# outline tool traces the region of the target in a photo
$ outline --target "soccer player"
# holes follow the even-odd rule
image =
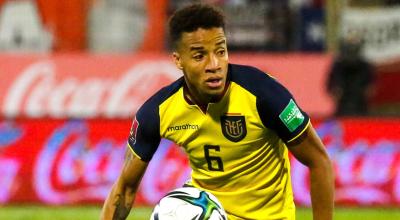
[[[311,195],[314,220],[331,220],[333,211],[333,173],[331,163],[322,143],[312,126],[309,117],[298,105],[290,93],[272,77],[253,67],[228,63],[227,41],[224,30],[224,16],[219,10],[209,5],[196,4],[182,8],[173,14],[169,22],[170,37],[174,47],[173,58],[176,65],[183,73],[183,77],[160,90],[145,102],[138,111],[133,123],[128,141],[129,148],[122,171],[105,202],[102,213],[102,219],[126,219],[132,206],[138,186],[149,162],[156,151],[161,138],[169,139],[182,146],[188,156],[192,170],[191,179],[188,184],[209,191],[220,200],[228,215],[230,220],[245,219],[263,220],[268,219],[295,220],[295,209],[291,184],[288,150],[310,170]]]

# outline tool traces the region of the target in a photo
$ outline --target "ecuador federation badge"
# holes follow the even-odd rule
[[[241,140],[246,136],[247,132],[246,125],[245,116],[239,115],[223,115],[225,116],[221,116],[221,120],[220,120],[222,132],[225,137],[229,140],[233,142],[237,142]]]

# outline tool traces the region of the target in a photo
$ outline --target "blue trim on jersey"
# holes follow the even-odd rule
[[[256,68],[249,66],[230,64],[229,67],[229,76],[230,80],[238,84],[253,94],[257,97],[257,107],[258,113],[264,125],[265,126],[275,131],[281,139],[287,142],[303,131],[304,127],[307,125],[309,118],[307,114],[299,108],[304,116],[304,122],[297,129],[292,132],[288,130],[284,123],[280,120],[279,115],[285,108],[293,97],[287,89],[274,79],[265,73]]]
[[[159,144],[161,140],[160,133],[160,125],[159,106],[166,100],[171,96],[177,92],[182,86],[184,81],[183,76],[168,86],[164,87],[147,100],[139,109],[136,114],[136,119],[139,125],[137,128],[136,138],[128,138],[129,145],[133,150],[142,160],[147,162],[151,160],[152,157],[156,151]],[[131,140],[136,140],[136,143],[131,143]]]

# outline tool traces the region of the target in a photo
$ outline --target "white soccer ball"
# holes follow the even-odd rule
[[[155,207],[149,220],[227,220],[226,214],[221,204],[214,195],[208,192],[199,189],[194,187],[182,187],[171,191],[159,201],[159,202]]]

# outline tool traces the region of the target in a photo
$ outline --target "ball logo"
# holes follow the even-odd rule
[[[240,115],[223,115],[225,116],[221,116],[221,127],[223,135],[229,140],[233,142],[237,142],[241,140],[245,137],[247,133],[245,117]]]
[[[129,143],[132,147],[136,142],[137,128],[138,128],[139,124],[139,123],[136,118],[136,116],[133,122],[130,130]]]

